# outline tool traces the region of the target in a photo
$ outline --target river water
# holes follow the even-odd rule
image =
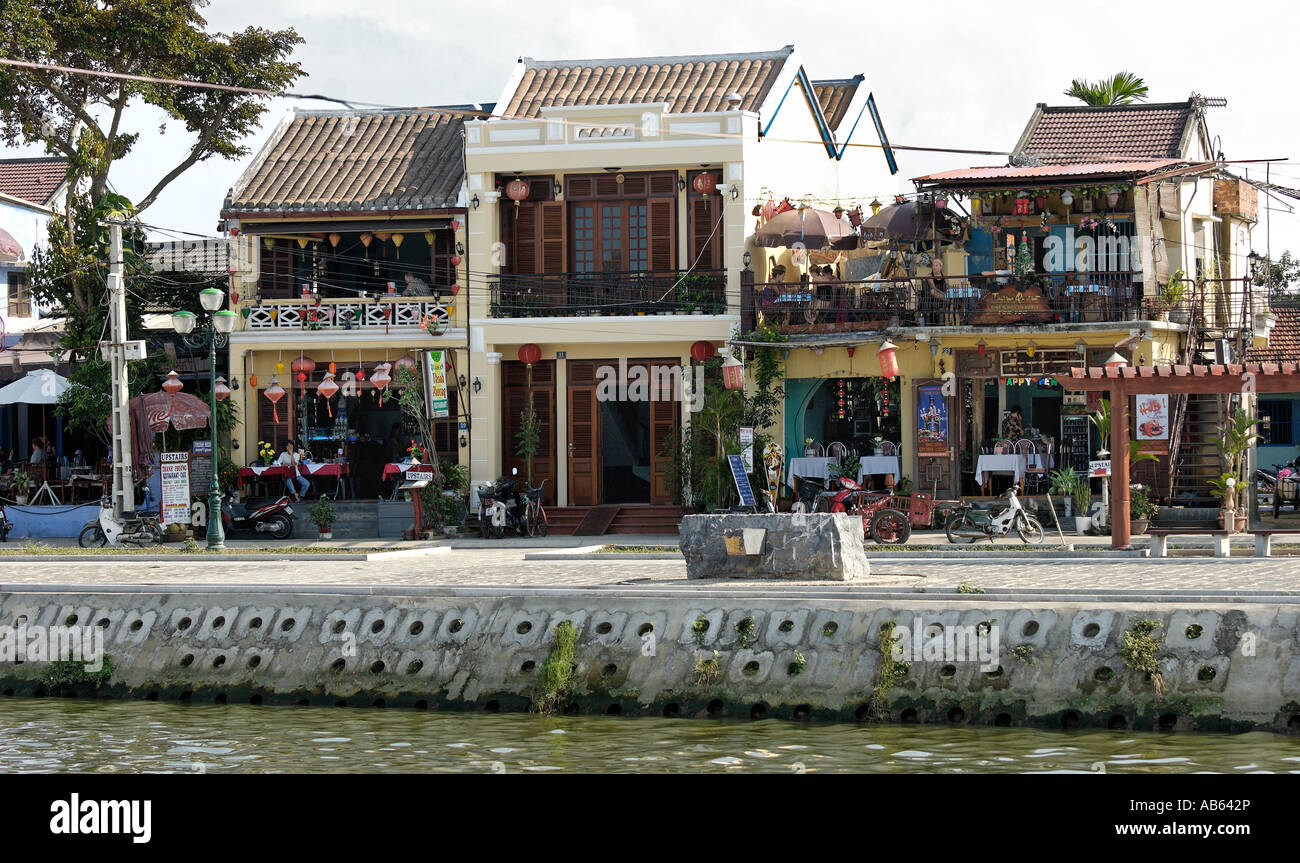
[[[295,708],[9,698],[0,703],[0,772],[549,772],[866,772],[873,773],[1102,772],[1112,773],[1253,772],[1300,772],[1300,738],[1263,733],[1233,735],[1107,731],[1043,731],[1009,728],[904,726],[581,716],[545,718],[523,714],[452,713],[305,707]]]

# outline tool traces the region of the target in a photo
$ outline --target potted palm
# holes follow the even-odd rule
[[[336,512],[328,495],[322,495],[310,509],[308,515],[308,519],[317,526],[320,540],[332,540],[332,525],[336,517]]]
[[[1079,474],[1072,492],[1075,508],[1075,514],[1074,518],[1077,535],[1081,536],[1086,535],[1092,526],[1092,518],[1086,515],[1091,502],[1091,487],[1089,477],[1085,474]]]
[[[1237,484],[1242,484],[1243,489],[1246,488],[1244,476],[1245,457],[1251,446],[1262,437],[1253,430],[1260,420],[1252,418],[1244,411],[1240,409],[1235,410],[1224,426],[1220,438],[1220,449],[1229,469],[1221,479],[1229,489]],[[1246,507],[1237,507],[1231,502],[1224,508],[1234,510],[1235,519],[1233,523],[1233,529],[1238,532],[1245,530],[1248,513]],[[1229,478],[1233,479],[1230,484],[1225,481]],[[1235,494],[1231,495],[1235,501]]]
[[[28,493],[32,484],[31,476],[22,470],[17,470],[12,474],[10,487],[15,499],[15,503],[20,506],[28,504]]]
[[[1071,514],[1071,507],[1073,496],[1080,474],[1076,473],[1072,467],[1066,467],[1052,471],[1049,475],[1049,495],[1062,495],[1065,500],[1065,514],[1068,518]]]

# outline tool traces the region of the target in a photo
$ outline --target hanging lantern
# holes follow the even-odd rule
[[[291,370],[296,373],[304,373],[309,374],[315,371],[316,365],[313,359],[304,355],[300,355],[300,357],[294,360],[291,365]]]
[[[176,371],[172,370],[168,374],[162,385],[163,390],[172,395],[180,392],[183,386]]]
[[[328,238],[331,245],[331,247],[337,248],[338,245],[341,240],[341,235],[336,232],[329,234]]]
[[[1071,191],[1067,189],[1061,195],[1061,200],[1062,204],[1068,207],[1072,205],[1074,197]]]
[[[741,361],[729,355],[724,361],[722,365],[722,369],[724,385],[725,389],[741,389],[744,385],[744,367]]]
[[[359,382],[364,382],[366,378],[366,374],[363,367],[359,366],[357,371],[355,375],[355,379]]]
[[[987,346],[985,342],[981,339],[977,344],[977,352],[980,356],[984,356],[987,350]]]
[[[258,381],[256,374],[251,374],[249,377],[249,386],[252,388],[256,388]]]
[[[217,376],[214,390],[214,394],[217,401],[223,401],[230,397],[231,391],[224,376]]]
[[[403,241],[404,241],[404,234],[400,233],[394,233],[390,236],[393,242],[399,251]]]
[[[297,381],[301,384],[307,380],[307,376],[305,372],[298,371],[295,376]]]
[[[697,362],[704,362],[716,354],[716,349],[713,343],[705,340],[701,340],[692,344],[690,351],[692,358]]]
[[[391,377],[389,373],[390,364],[384,363],[377,367],[371,377],[372,384],[376,390],[383,391],[388,386],[391,381]]]
[[[695,191],[702,195],[708,195],[716,192],[717,184],[715,176],[711,173],[700,173],[695,176],[692,182],[692,186]]]
[[[273,376],[270,384],[263,394],[273,405],[273,416],[275,423],[279,424],[278,413],[278,401],[285,395],[285,391],[280,385],[277,378]]]
[[[229,296],[232,304],[237,305],[239,302],[240,294],[236,292],[231,292]]]
[[[462,257],[459,255],[452,255],[450,258],[450,262],[453,267],[458,267],[462,262]]]
[[[1114,209],[1118,204],[1120,196],[1120,191],[1117,187],[1112,187],[1107,190],[1108,202],[1110,209]]]
[[[337,373],[337,367],[336,362],[332,361],[328,364],[328,374],[333,375]]]
[[[375,232],[374,237],[382,242],[387,242],[392,236],[392,232]]]
[[[514,202],[517,208],[520,202],[527,199],[529,194],[529,185],[526,181],[517,178],[507,183],[505,190],[507,197]]]
[[[461,226],[461,222],[457,219],[453,218],[449,224],[450,229],[453,233],[459,231]]]
[[[886,379],[892,379],[898,376],[900,372],[897,357],[897,346],[887,340],[881,346],[878,350],[878,357],[882,374]]]
[[[369,232],[363,232],[360,236],[361,241],[366,249],[368,249],[373,239],[373,234]]]
[[[454,297],[459,293],[460,287],[457,283],[453,283],[450,287],[450,291],[453,297]]]
[[[1032,359],[1036,353],[1037,347],[1035,342],[1031,340],[1028,344],[1026,348],[1026,355]]]
[[[541,357],[541,350],[539,346],[530,342],[520,347],[518,351],[518,359],[528,367],[540,361]]]
[[[282,361],[278,361],[275,365],[275,370],[277,374],[283,373],[285,367]]]
[[[399,358],[394,364],[394,366],[408,369],[413,372],[417,370],[417,360],[408,353]]]
[[[339,385],[334,381],[334,372],[328,372],[317,386],[317,394],[326,398],[328,416],[332,418],[332,406],[330,401],[331,397],[337,393],[339,389]]]

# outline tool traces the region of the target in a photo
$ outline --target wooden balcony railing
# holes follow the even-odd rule
[[[248,313],[243,325],[245,330],[288,330],[309,331],[324,330],[335,331],[389,329],[396,327],[422,327],[431,321],[444,331],[450,324],[455,301],[454,297],[390,297],[382,296],[362,300],[353,298],[310,300],[264,300],[259,303],[245,303],[244,308]]]
[[[695,270],[686,272],[673,271],[537,274],[497,274],[489,277],[490,316],[498,318],[670,314],[725,314],[726,310],[726,270]]]

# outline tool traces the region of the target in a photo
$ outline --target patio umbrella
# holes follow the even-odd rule
[[[798,243],[811,250],[830,248],[843,249],[857,248],[859,237],[846,218],[836,218],[834,214],[823,210],[807,208],[802,210],[791,210],[775,216],[754,234],[755,244],[761,247],[791,247]]]
[[[207,404],[189,393],[170,394],[164,391],[142,394],[129,401],[133,469],[137,476],[142,476],[153,446],[152,438],[155,433],[162,432],[170,425],[177,430],[187,430],[201,428],[208,424],[210,410]]]
[[[887,241],[905,243],[928,242],[935,238],[935,226],[941,240],[953,240],[961,235],[963,219],[950,209],[935,210],[928,205],[920,208],[914,200],[886,206],[863,223],[862,236],[869,241]]]
[[[36,369],[29,372],[23,377],[7,385],[0,389],[0,405],[17,404],[57,404],[60,396],[71,384],[67,379],[48,369]]]
[[[0,227],[0,261],[13,263],[24,259],[24,251],[21,245],[6,231]]]

